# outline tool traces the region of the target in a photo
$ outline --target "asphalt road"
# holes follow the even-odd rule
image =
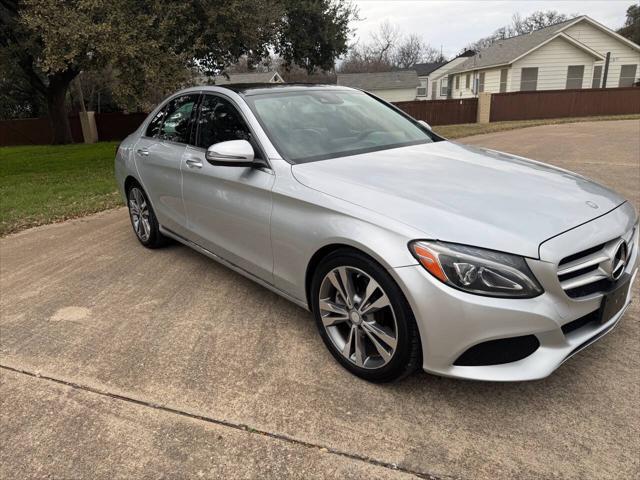
[[[30,230],[0,239],[0,478],[129,478],[133,477],[206,478],[298,477],[381,478],[423,477],[480,479],[513,478],[638,478],[640,474],[640,329],[638,301],[632,306],[616,330],[563,365],[551,377],[537,382],[500,384],[452,380],[419,373],[398,384],[375,386],[351,376],[334,361],[318,337],[310,314],[188,248],[176,245],[155,252],[144,249],[135,240],[124,208],[85,218]],[[537,127],[469,138],[463,141],[537,158],[585,174],[622,192],[638,206],[640,191],[640,121],[613,121]]]

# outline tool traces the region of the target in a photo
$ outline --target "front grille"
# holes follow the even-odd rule
[[[635,229],[633,229],[621,238],[615,238],[608,242],[594,246],[566,257],[559,262],[557,274],[561,287],[570,298],[579,298],[606,291],[612,288],[615,283],[611,278],[608,266],[612,261],[621,240],[627,243],[628,252],[626,257],[630,259],[633,253]]]

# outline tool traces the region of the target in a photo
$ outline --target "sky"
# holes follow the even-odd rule
[[[353,24],[356,39],[367,40],[371,32],[376,30],[381,22],[386,20],[398,26],[404,34],[416,33],[434,48],[442,49],[445,56],[451,58],[461,51],[468,44],[491,33],[502,26],[509,24],[514,13],[520,13],[523,17],[537,10],[556,10],[561,13],[587,15],[610,28],[616,29],[623,25],[626,17],[625,12],[635,0],[568,0],[533,0],[491,1],[472,0],[462,1],[427,0],[354,0],[359,9],[361,20]]]

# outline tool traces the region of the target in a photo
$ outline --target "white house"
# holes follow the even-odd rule
[[[417,99],[428,99],[430,92],[430,88],[429,77],[432,72],[438,69],[442,66],[447,62],[441,61],[443,62],[419,63],[415,64],[413,68],[417,73],[419,80],[420,84],[417,90]]]
[[[581,16],[530,33],[502,40],[466,59],[447,72],[449,85],[449,98],[466,98],[475,96],[480,92],[498,93],[537,90],[626,87],[631,86],[640,78],[640,46],[618,34],[587,16]]]
[[[467,50],[454,58],[442,64],[432,71],[425,77],[420,77],[421,82],[426,79],[430,85],[428,88],[427,95],[423,97],[418,97],[425,100],[429,99],[434,100],[448,98],[448,73],[456,67],[466,61],[470,57],[476,53],[471,50]]]
[[[340,85],[365,90],[389,102],[412,101],[416,99],[418,85],[420,85],[416,71],[412,70],[386,72],[337,74],[337,84]]]

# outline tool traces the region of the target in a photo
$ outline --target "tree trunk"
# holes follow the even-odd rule
[[[71,80],[57,75],[49,76],[49,84],[46,91],[46,96],[48,111],[48,115],[53,135],[53,144],[67,144],[73,142],[66,106],[66,96]]]

